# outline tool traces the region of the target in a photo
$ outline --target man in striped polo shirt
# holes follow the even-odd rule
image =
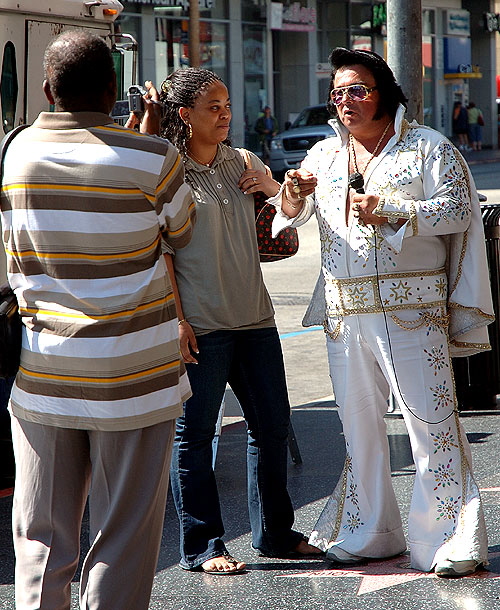
[[[1,196],[1,214],[10,283],[17,296],[24,324],[21,365],[12,390],[10,404],[17,471],[14,496],[13,525],[16,559],[16,609],[70,610],[70,584],[78,564],[80,531],[87,495],[89,499],[91,547],[83,563],[80,591],[81,608],[92,609],[146,610],[148,606],[162,532],[174,422],[191,391],[179,350],[175,302],[162,253],[162,237],[175,250],[189,243],[195,214],[191,191],[184,181],[183,165],[175,148],[166,140],[141,134],[114,124],[109,115],[116,99],[116,79],[110,50],[101,38],[82,30],[65,32],[49,44],[44,57],[44,91],[55,112],[42,112],[33,125],[16,136],[7,150]]]

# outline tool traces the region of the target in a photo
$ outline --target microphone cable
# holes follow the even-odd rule
[[[396,367],[393,354],[392,344],[389,331],[387,317],[387,313],[384,307],[383,300],[380,294],[380,281],[378,268],[377,245],[377,239],[376,226],[373,224],[374,248],[374,261],[377,285],[381,306],[384,317],[384,322],[385,326],[390,358],[393,369],[396,387],[400,398],[404,406],[410,414],[418,420],[428,425],[436,425],[442,423],[451,417],[457,410],[455,405],[447,416],[437,421],[429,421],[417,415],[413,411],[408,405],[405,400],[399,384]],[[452,365],[451,358],[448,353],[450,368]]]
[[[456,407],[456,397],[454,388],[455,404],[450,413],[442,419],[435,422],[428,421],[415,414],[406,402],[400,387],[394,358],[387,317],[387,313],[384,307],[383,300],[380,294],[380,280],[378,267],[377,242],[377,236],[376,225],[372,225],[373,229],[374,247],[374,262],[378,293],[384,318],[384,323],[385,327],[390,358],[394,374],[394,379],[399,396],[404,406],[410,414],[418,420],[428,425],[436,425],[442,423],[451,417],[454,413],[458,411]],[[365,194],[364,185],[364,178],[362,174],[356,171],[348,176],[348,185],[359,194]],[[452,365],[451,358],[448,353],[450,368]]]

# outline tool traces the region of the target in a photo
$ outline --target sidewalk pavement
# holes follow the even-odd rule
[[[403,555],[386,561],[339,569],[320,559],[298,561],[260,558],[252,551],[246,503],[245,449],[246,433],[243,423],[227,426],[221,437],[216,469],[226,530],[225,540],[231,553],[247,563],[248,573],[235,576],[213,576],[198,572],[185,572],[178,567],[178,525],[172,502],[169,498],[157,574],[149,610],[366,610],[498,610],[500,602],[500,483],[499,461],[500,449],[500,420],[494,415],[463,417],[463,423],[472,446],[476,477],[482,493],[489,536],[490,564],[475,575],[455,580],[446,580],[410,569],[408,556]],[[289,488],[296,510],[296,528],[306,533],[310,531],[341,472],[344,455],[344,444],[337,412],[329,401],[298,406],[293,411],[292,418],[303,459],[301,466],[289,465]],[[393,483],[401,509],[405,529],[414,475],[414,470],[404,424],[401,418],[387,418],[387,425],[391,454]],[[11,497],[0,500],[0,609],[13,610],[13,560],[9,520]],[[78,608],[76,578],[73,587],[73,609]],[[88,546],[83,536],[83,551]]]
[[[500,149],[490,149],[483,149],[479,151],[461,151],[469,166],[479,165],[480,164],[496,162],[500,162]]]

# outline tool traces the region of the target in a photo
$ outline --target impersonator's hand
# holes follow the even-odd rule
[[[289,200],[303,199],[308,195],[313,193],[317,184],[317,179],[315,175],[303,168],[301,168],[294,170],[288,170],[285,175],[285,180],[284,180],[286,195]]]
[[[354,211],[354,217],[357,218],[360,224],[381,225],[388,222],[388,218],[375,215],[373,212],[376,208],[379,202],[379,197],[376,195],[355,193],[352,198],[352,208]]]

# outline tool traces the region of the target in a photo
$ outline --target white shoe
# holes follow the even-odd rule
[[[333,546],[326,551],[326,559],[336,563],[340,563],[346,565],[353,565],[367,562],[367,558],[360,556],[354,555],[336,546]]]
[[[437,576],[441,577],[456,578],[466,576],[474,573],[482,564],[475,560],[465,560],[457,561],[445,560],[435,566],[434,571]]]

